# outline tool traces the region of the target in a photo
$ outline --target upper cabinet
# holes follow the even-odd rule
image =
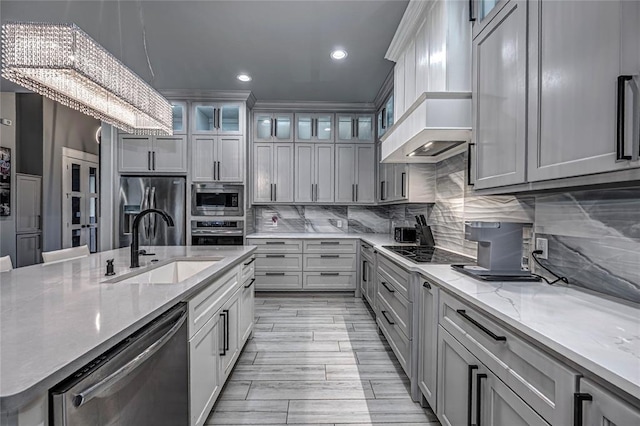
[[[254,131],[253,138],[254,142],[293,142],[293,113],[272,113],[254,112]]]
[[[296,113],[295,116],[296,129],[295,136],[295,142],[334,142],[334,133],[333,126],[334,114],[330,113],[322,113],[314,114],[302,113],[300,114]]]
[[[187,172],[187,147],[186,136],[145,136],[125,134],[120,134],[118,142],[118,168],[121,173],[175,173],[182,174]]]
[[[172,108],[173,126],[173,135],[183,134],[187,134],[187,103],[178,101],[171,101]]]
[[[229,182],[240,183],[244,182],[244,164],[245,160],[244,151],[244,138],[237,136],[194,136],[191,141],[192,155],[192,179],[194,182],[199,181],[210,182],[214,181],[219,182]]]
[[[377,114],[377,130],[378,138],[385,134],[388,129],[393,126],[394,122],[394,96],[395,95],[391,94],[383,105],[379,110]]]
[[[469,19],[473,24],[473,37],[474,39],[495,16],[510,0],[471,0],[470,3]]]
[[[336,123],[337,127],[336,142],[355,142],[374,143],[374,116],[370,114],[336,114]]]
[[[238,135],[243,135],[244,111],[244,104],[240,102],[210,103],[203,102],[192,103],[191,112],[191,134]]]

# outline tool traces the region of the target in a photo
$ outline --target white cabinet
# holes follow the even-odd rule
[[[330,144],[295,144],[295,194],[294,201],[308,203],[316,202],[323,203],[333,203],[334,199],[334,145]]]
[[[187,106],[186,102],[175,101],[171,101],[172,109],[173,133],[174,135],[185,134],[187,133]]]
[[[36,233],[34,234],[20,234],[16,235],[16,262],[15,267],[20,267],[32,265],[42,262],[42,254],[41,233]]]
[[[370,114],[336,114],[336,125],[337,129],[336,138],[336,142],[355,142],[374,143],[374,116]]]
[[[220,374],[224,381],[229,375],[239,355],[240,349],[239,341],[240,321],[240,297],[241,291],[239,288],[224,305],[220,312],[220,316],[221,326],[220,331],[221,337],[220,341],[221,345],[220,366]]]
[[[635,425],[640,424],[640,407],[630,405],[602,387],[587,379],[581,377],[580,382],[580,392],[574,395],[574,399],[576,406],[575,414],[579,419],[574,419],[574,424],[584,426],[598,426],[607,425],[612,426]]]
[[[336,168],[335,199],[336,203],[361,203],[366,204],[375,202],[375,150],[373,145],[343,144],[336,144]]]
[[[623,0],[578,2],[564,1],[536,1],[529,2],[530,53],[529,58],[529,86],[528,181],[535,181],[598,173],[640,166],[637,160],[640,153],[640,110],[633,108],[632,101],[640,102],[639,93],[633,94],[631,84],[640,85],[640,50],[638,46],[640,38],[640,2]],[[627,103],[618,111],[618,77],[623,75],[635,76],[632,81],[623,79],[619,83]],[[618,133],[623,119],[625,123],[623,141]],[[631,162],[623,158],[636,160]]]
[[[296,131],[295,134],[295,141],[300,142],[334,142],[334,133],[333,126],[334,114],[330,113],[322,113],[314,114],[304,113],[298,114],[295,114]]]
[[[406,55],[403,53],[397,60],[394,69],[394,122],[398,120],[405,113],[405,59]]]
[[[204,424],[219,393],[223,383],[220,376],[221,331],[219,316],[215,314],[189,341],[189,389],[190,411],[190,426],[200,426]]]
[[[420,317],[418,330],[419,334],[419,352],[418,375],[418,384],[420,389],[426,400],[435,412],[437,408],[436,388],[437,384],[437,366],[438,300],[439,288],[432,282],[420,276]]]
[[[239,337],[241,343],[240,347],[248,338],[253,330],[254,322],[255,290],[254,284],[256,280],[252,274],[244,283],[240,295],[240,310]]]
[[[42,193],[41,189],[42,183],[42,177],[22,174],[16,174],[16,199],[17,203],[16,210],[16,233],[30,233],[39,232],[42,226],[41,221],[41,214]]]
[[[291,203],[294,199],[294,144],[290,143],[253,143],[253,162],[254,166],[253,175],[253,197],[254,203]]]
[[[253,138],[254,142],[293,142],[293,114],[289,113],[272,113],[254,112],[254,131]]]
[[[212,103],[204,102],[192,103],[191,114],[191,134],[238,135],[244,134],[244,103],[240,102]]]
[[[118,155],[119,161],[119,171],[122,173],[147,173],[151,172],[170,173],[186,173],[187,169],[187,149],[186,136],[143,136],[124,134],[119,135]]]
[[[192,181],[244,182],[244,138],[240,136],[194,136],[192,140]]]
[[[525,182],[527,103],[526,93],[527,63],[527,2],[518,0],[510,0],[473,41],[473,81],[474,137],[476,157],[476,167],[475,188],[480,189],[520,183]]]

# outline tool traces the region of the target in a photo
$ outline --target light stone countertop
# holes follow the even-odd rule
[[[389,234],[361,233],[265,233],[260,233],[248,234],[245,238],[252,239],[359,239],[370,244],[375,246],[390,245],[404,245],[395,242],[393,235]],[[409,243],[407,245],[416,245]]]
[[[640,400],[640,307],[580,289],[574,286],[558,285],[551,286],[543,282],[484,282],[452,270],[449,265],[417,264],[383,248],[382,245],[394,245],[393,237],[385,234],[261,234],[247,236],[251,238],[359,238],[373,245],[378,252],[409,271],[419,273],[434,281],[444,289],[520,331],[544,347]]]
[[[0,273],[0,412],[10,412],[46,393],[48,389],[100,354],[174,305],[189,298],[216,277],[221,275],[251,255],[256,248],[252,246],[198,247],[144,247],[157,255],[153,257],[140,257],[141,268],[132,271],[129,267],[130,252],[128,248],[97,253],[84,258],[51,264],[41,264]],[[132,272],[141,272],[146,267],[156,265],[150,262],[154,257],[164,264],[165,260],[197,257],[222,259],[179,284],[146,284],[102,283]],[[106,259],[114,259],[116,276],[105,277]]]

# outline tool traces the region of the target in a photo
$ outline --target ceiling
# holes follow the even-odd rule
[[[1,1],[0,10],[1,21],[73,22],[158,90],[169,89],[251,90],[258,100],[288,100],[350,102],[371,102],[393,66],[384,56],[408,3],[404,0],[372,0],[234,1],[128,1],[104,0],[82,1],[75,0],[59,1]],[[330,52],[338,47],[348,50],[348,57],[340,62],[330,59]],[[20,91],[19,87],[2,79],[2,91]],[[251,82],[241,83],[235,77],[243,71],[254,77]]]

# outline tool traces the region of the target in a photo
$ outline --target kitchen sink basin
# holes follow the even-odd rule
[[[142,284],[146,283],[151,284],[170,284],[179,283],[188,279],[194,275],[211,266],[218,262],[218,260],[178,260],[166,264],[134,275],[121,280],[116,280],[117,283],[134,284]]]

